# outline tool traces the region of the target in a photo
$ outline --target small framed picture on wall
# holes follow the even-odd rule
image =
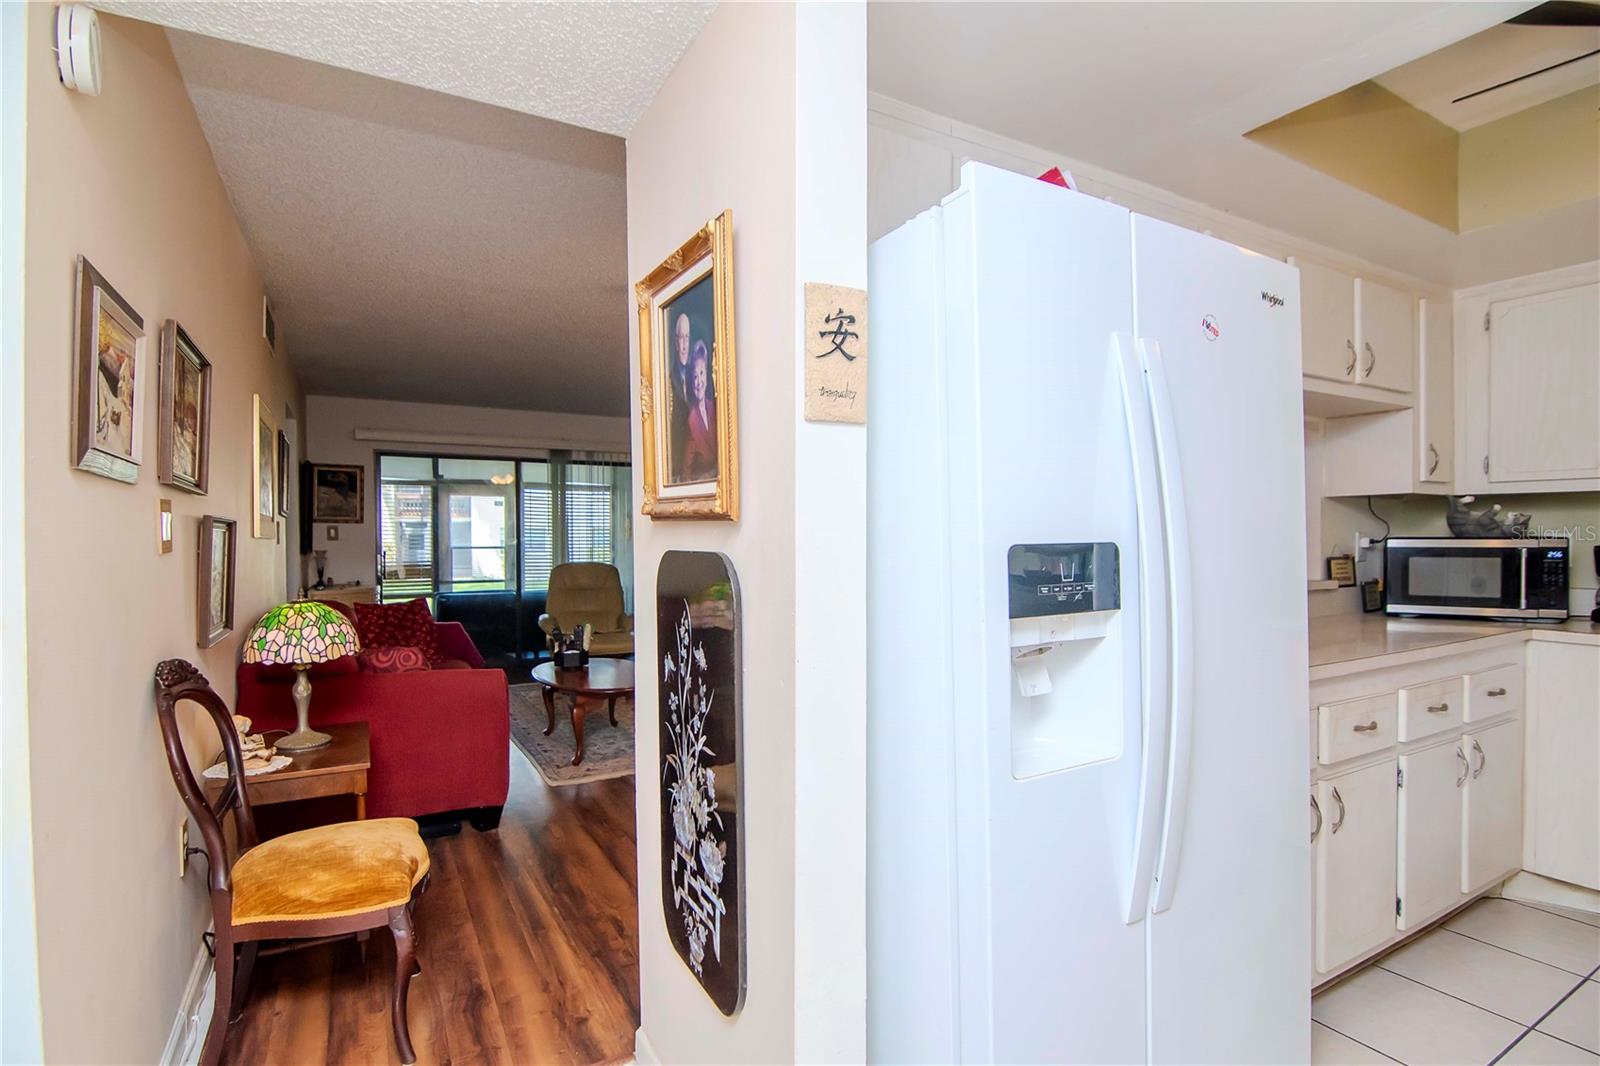
[[[364,467],[357,465],[311,464],[312,488],[312,523],[339,523],[358,524],[364,522]]]
[[[286,518],[290,516],[290,487],[291,471],[289,442],[285,433],[280,428],[277,432],[276,451],[277,493],[277,512],[279,516]]]
[[[145,332],[142,319],[85,257],[78,256],[77,273],[74,396],[74,457],[77,468],[111,479],[136,483],[142,458]]]
[[[268,418],[267,407],[260,394],[253,396],[253,419],[254,433],[253,464],[255,480],[252,535],[259,539],[273,539],[276,534],[276,430]]]
[[[212,366],[179,323],[169,318],[163,326],[160,340],[158,434],[158,481],[201,495],[208,491]]]
[[[207,515],[200,519],[198,554],[197,607],[197,643],[202,648],[214,646],[234,627],[234,590],[237,546],[236,541],[237,524],[233,520]]]

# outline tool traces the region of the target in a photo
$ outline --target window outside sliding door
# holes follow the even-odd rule
[[[555,451],[544,458],[498,459],[403,455],[379,455],[379,578],[385,603],[425,596],[436,607],[442,594],[459,607],[463,593],[501,594],[498,599],[473,600],[487,610],[502,603],[516,617],[501,628],[513,633],[518,656],[543,649],[537,625],[552,568],[565,562],[606,562],[618,567],[628,608],[632,610],[631,469],[625,456],[580,456]]]

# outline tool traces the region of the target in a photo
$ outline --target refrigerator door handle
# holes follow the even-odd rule
[[[1140,577],[1142,758],[1124,916],[1125,925],[1139,922],[1148,911],[1150,889],[1159,834],[1168,756],[1168,647],[1164,533],[1160,511],[1155,434],[1143,372],[1132,336],[1119,334],[1112,338],[1111,352],[1119,374],[1132,466],[1138,530],[1138,564]]]
[[[1192,579],[1186,504],[1176,431],[1160,343],[1143,338],[1138,343],[1153,414],[1164,527],[1168,588],[1171,734],[1162,841],[1154,877],[1155,899],[1151,910],[1158,914],[1172,905],[1183,842],[1193,729],[1193,677],[1194,669]]]

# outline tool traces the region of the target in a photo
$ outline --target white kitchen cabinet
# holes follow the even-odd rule
[[[1450,486],[1454,478],[1455,456],[1454,421],[1454,364],[1452,338],[1452,311],[1449,301],[1425,298],[1418,302],[1418,361],[1420,376],[1417,407],[1416,476],[1420,486]]]
[[[1400,756],[1397,783],[1398,841],[1395,928],[1406,930],[1421,924],[1455,903],[1459,895],[1462,837],[1460,832],[1463,786],[1468,774],[1459,746],[1454,740]]]
[[[1291,260],[1300,272],[1303,374],[1333,381],[1354,383],[1357,372],[1355,325],[1355,279],[1350,275],[1310,261]]]
[[[1517,869],[1520,865],[1522,820],[1521,813],[1523,753],[1521,721],[1510,721],[1460,736],[1459,749],[1469,768],[1463,789],[1460,842],[1460,891],[1473,892]]]
[[[1525,766],[1527,778],[1522,865],[1530,872],[1600,891],[1600,751],[1600,646],[1534,640],[1529,643],[1525,681],[1526,755]]]
[[[1356,383],[1401,392],[1413,390],[1416,356],[1415,299],[1411,294],[1364,278],[1355,280],[1356,326],[1355,344],[1358,364]]]
[[[1510,482],[1600,477],[1600,322],[1600,285],[1588,285],[1490,303],[1489,314],[1489,481]]]
[[[1396,811],[1396,759],[1324,779],[1316,787],[1316,798],[1325,822],[1314,846],[1317,908],[1316,970],[1326,974],[1386,941],[1395,933]]]

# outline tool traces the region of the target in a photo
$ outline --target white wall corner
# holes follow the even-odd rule
[[[7,489],[0,501],[0,715],[0,894],[0,1062],[28,1062],[44,1060],[36,920],[26,631],[23,419],[24,339],[23,335],[27,61],[41,62],[50,55],[37,39],[29,40],[27,4],[0,4],[0,481]]]
[[[805,282],[867,287],[867,64],[865,3],[802,4],[796,8],[796,83],[795,471],[795,947],[794,1060],[800,1062],[861,1062],[866,1058],[866,572],[866,426],[805,421]]]

